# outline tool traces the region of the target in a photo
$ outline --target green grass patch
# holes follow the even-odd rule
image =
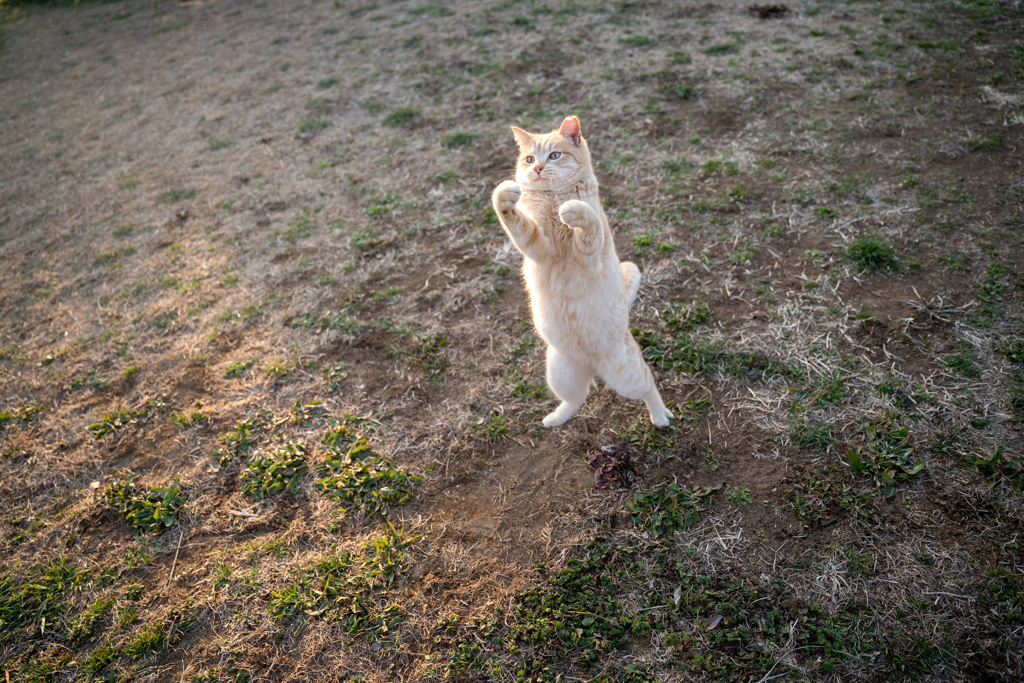
[[[394,110],[383,119],[382,124],[389,127],[398,128],[407,128],[416,119],[420,116],[420,110],[413,107],[405,107]]]
[[[245,374],[246,371],[255,364],[256,360],[254,358],[242,361],[233,361],[228,363],[226,367],[224,376],[229,379],[238,378]]]
[[[104,489],[103,496],[105,502],[119,513],[137,533],[160,533],[176,525],[178,511],[187,503],[188,496],[177,478],[168,486],[148,488],[137,484],[138,475],[119,475]]]
[[[240,491],[255,500],[262,500],[279,493],[286,492],[293,493],[297,490],[302,476],[309,472],[306,456],[307,451],[305,445],[297,441],[293,441],[281,445],[268,455],[254,457],[240,476]]]
[[[387,515],[390,508],[406,504],[414,495],[413,484],[423,478],[398,469],[390,460],[373,451],[366,438],[353,431],[351,424],[347,421],[341,423],[332,419],[332,430],[320,441],[329,451],[324,463],[317,471],[322,477],[314,484],[318,490],[330,495],[348,510],[359,509],[365,518],[378,514]]]
[[[891,498],[895,493],[897,484],[907,480],[921,471],[924,465],[924,461],[912,462],[913,452],[907,427],[899,427],[887,421],[872,422],[864,417],[861,421],[863,443],[850,449],[847,454],[851,470],[858,475],[869,477],[885,498]]]
[[[700,513],[710,507],[710,499],[713,493],[723,487],[722,483],[698,489],[693,489],[673,483],[668,486],[648,494],[638,492],[627,505],[627,509],[631,515],[633,522],[648,530],[656,538],[671,535],[674,531],[688,528],[700,521]]]
[[[296,129],[299,134],[308,135],[314,135],[334,125],[331,121],[321,116],[311,115],[303,118],[297,125]]]
[[[897,250],[879,235],[870,234],[858,237],[844,245],[841,252],[842,257],[859,271],[877,271],[898,270],[900,266],[899,256]]]
[[[171,203],[195,197],[197,193],[196,188],[172,188],[160,194],[160,201],[167,203]]]
[[[474,134],[460,132],[456,132],[448,135],[443,139],[442,144],[443,147],[449,149],[453,149],[470,146],[478,136]]]

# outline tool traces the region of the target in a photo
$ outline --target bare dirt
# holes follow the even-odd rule
[[[1024,418],[1024,11],[1017,2],[848,2],[748,10],[748,3],[449,3],[129,1],[0,5],[0,592],[0,660],[9,680],[256,681],[311,680],[1020,680],[1024,675],[1022,422]],[[631,320],[679,421],[653,431],[643,408],[598,385],[579,414],[557,431],[539,425],[555,402],[544,390],[544,348],[532,331],[516,253],[489,211],[490,190],[513,171],[511,124],[546,132],[572,112],[583,121],[620,257],[639,264],[644,278]],[[411,498],[378,514],[320,491],[332,450],[321,440],[344,415],[397,472],[416,475]],[[137,533],[110,504],[109,486],[128,473],[149,489],[179,481],[188,499],[165,531]],[[331,557],[391,558],[379,543],[404,543],[401,558],[363,586],[355,568],[346,573],[366,621],[343,620],[312,597]],[[308,466],[292,491],[257,500],[243,490],[253,463],[288,442],[304,444]],[[692,521],[660,534],[647,513],[674,483],[694,491],[721,484]],[[898,449],[908,456],[890,494],[851,467],[851,449]],[[585,454],[628,441],[633,464],[626,487],[597,488]],[[256,419],[254,452],[223,460],[224,438],[243,420]],[[688,328],[673,325],[680,304],[711,312]],[[611,617],[574,601],[609,590]],[[308,601],[287,613],[290,590]]]

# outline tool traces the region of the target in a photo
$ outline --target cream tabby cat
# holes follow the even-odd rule
[[[653,378],[628,327],[628,311],[637,294],[641,276],[635,264],[618,260],[608,221],[602,209],[588,149],[577,118],[571,115],[554,132],[538,136],[512,126],[520,150],[515,181],[505,181],[495,189],[492,199],[496,213],[514,245],[525,257],[523,272],[536,328],[547,345],[547,383],[562,403],[542,421],[546,427],[556,427],[566,422],[584,403],[595,375],[618,393],[630,399],[644,399],[653,425],[666,426],[673,417],[662,401]]]

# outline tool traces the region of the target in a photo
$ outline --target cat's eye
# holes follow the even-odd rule
[[[562,154],[558,152],[554,152],[550,154],[549,158],[552,160],[558,159],[561,155]]]
[[[534,163],[535,159],[533,156],[529,156],[525,158],[526,163],[530,164]]]

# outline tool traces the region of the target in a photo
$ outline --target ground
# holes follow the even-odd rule
[[[4,4],[0,13],[0,661],[9,681],[405,681],[428,680],[646,681],[893,680],[1014,681],[1024,679],[1024,439],[1024,13],[1019,2],[811,2],[749,10],[747,3],[371,2],[122,1]],[[554,431],[539,422],[556,403],[544,384],[544,354],[518,274],[521,262],[490,210],[490,191],[514,169],[513,124],[546,133],[570,113],[580,116],[620,255],[643,271],[630,325],[677,420],[668,429],[651,428],[644,407],[597,386],[578,416]]]

